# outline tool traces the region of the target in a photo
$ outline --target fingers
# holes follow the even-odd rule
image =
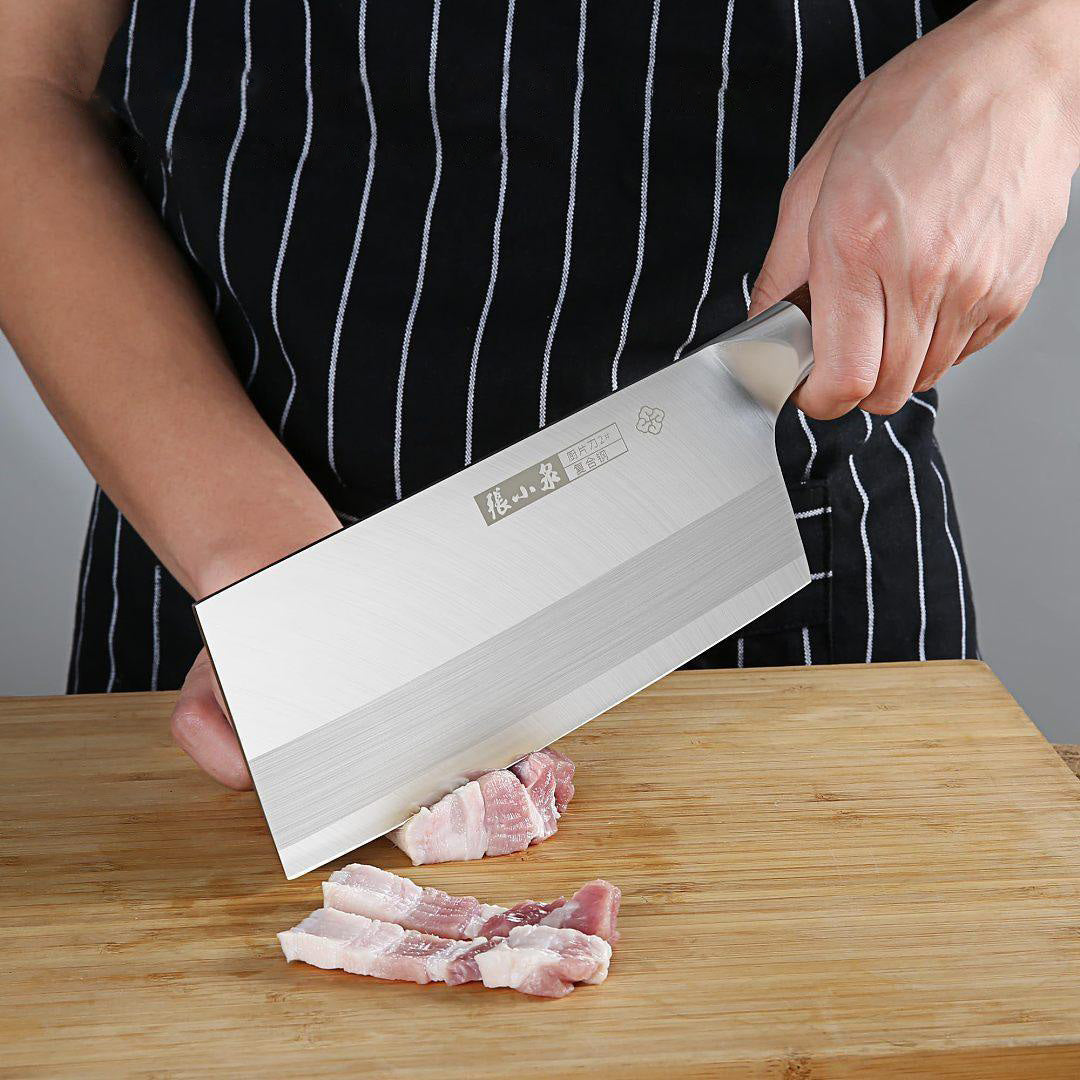
[[[252,788],[250,774],[238,741],[218,699],[216,681],[207,653],[204,649],[199,654],[182,687],[171,718],[172,738],[203,770],[220,783],[237,790]]]
[[[880,279],[868,259],[858,256],[837,239],[837,233],[831,228],[821,229],[816,224],[812,229],[812,247],[809,279],[814,311],[813,326],[814,368],[794,397],[795,404],[814,419],[833,419],[847,413],[875,390],[885,340],[885,295]]]
[[[934,386],[949,368],[955,364],[972,336],[974,327],[971,311],[962,311],[958,305],[947,301],[939,310],[935,328],[914,388],[918,393],[927,390]]]
[[[892,415],[905,405],[912,393],[923,366],[935,327],[932,308],[925,304],[916,305],[909,282],[902,279],[890,282],[885,291],[885,325],[883,347],[878,375],[873,391],[860,402],[866,412],[885,416]]]

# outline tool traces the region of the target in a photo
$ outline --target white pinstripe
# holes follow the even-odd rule
[[[618,366],[627,340],[630,318],[643,265],[647,220],[649,165],[649,151],[651,135],[652,103],[660,0],[654,0],[650,30],[649,53],[645,87],[644,120],[642,142],[642,169],[639,225],[635,266],[623,314],[619,342],[612,362],[611,379],[612,392],[618,389]]]
[[[748,282],[748,270],[742,276],[741,285],[744,301],[748,313],[751,305],[751,297]]]
[[[737,639],[737,667],[742,669],[745,665],[745,645],[743,636]]]
[[[482,340],[493,298],[498,271],[501,234],[508,175],[508,151],[507,118],[510,60],[515,0],[508,0],[504,42],[502,79],[499,116],[500,134],[500,181],[492,240],[492,260],[487,290],[475,337],[470,366],[467,401],[464,463],[467,467],[472,462],[473,410],[477,369]]]
[[[155,564],[153,578],[152,625],[152,661],[150,687],[152,691],[158,690],[158,677],[160,661],[160,608],[161,602],[162,568],[160,564]]]
[[[696,334],[700,311],[711,286],[718,232],[722,193],[723,140],[726,96],[730,76],[729,62],[734,0],[728,0],[726,14],[722,54],[722,77],[717,99],[717,117],[715,147],[715,167],[711,233],[706,253],[704,277],[701,292],[694,310],[689,331],[685,341],[678,347],[673,360],[679,360]]]
[[[830,570],[817,572],[811,574],[811,581],[830,580],[833,576],[833,572]]]
[[[932,414],[936,419],[937,413],[937,408],[930,403],[912,394],[909,400],[921,406]]]
[[[96,486],[88,534],[86,562],[84,567],[80,590],[79,612],[74,654],[72,693],[78,693],[79,670],[85,625],[87,587],[93,554],[94,538],[99,512],[101,493],[101,488]]]
[[[945,532],[954,557],[957,574],[961,623],[961,659],[966,659],[966,637],[967,617],[964,584],[963,568],[958,549],[951,531],[948,518],[949,508],[947,490],[944,478],[936,463],[931,461],[932,467],[938,479],[942,492]]]
[[[246,125],[247,111],[247,89],[252,67],[251,22],[251,0],[245,0],[243,15],[245,60],[240,82],[240,109],[237,129],[227,157],[222,190],[222,205],[219,219],[218,248],[219,263],[223,280],[229,293],[241,312],[251,334],[253,345],[253,358],[245,386],[251,386],[259,364],[259,341],[254,327],[244,305],[240,303],[229,276],[225,248],[225,241],[232,171]]]
[[[140,138],[145,138],[134,119],[130,103],[130,94],[135,30],[138,12],[139,0],[133,0],[129,18],[127,47],[125,59],[125,73],[123,95],[123,104],[132,128]]]
[[[580,137],[580,117],[584,83],[584,57],[587,17],[587,0],[580,0],[579,17],[579,28],[576,63],[577,71],[573,112],[569,189],[562,270],[559,288],[546,340],[542,365],[539,410],[539,427],[543,428],[546,423],[546,402],[551,352],[567,289],[572,255],[572,238],[576,197],[576,184]]]
[[[791,120],[789,141],[788,170],[789,177],[794,171],[796,163],[796,152],[803,63],[803,46],[799,0],[793,0],[793,10],[796,48]]]
[[[119,603],[118,580],[119,550],[123,518],[118,510],[114,538],[112,577],[113,602],[111,611],[107,642],[110,667],[109,675],[105,690],[106,694],[112,691],[116,681],[117,669],[115,650],[115,631],[117,623]]]
[[[805,666],[812,666],[812,657],[808,626],[802,627],[802,638],[804,658],[804,662]]]
[[[186,27],[186,42],[183,75],[175,97],[168,125],[165,144],[165,154],[168,171],[171,176],[173,147],[176,126],[190,80],[193,56],[193,22],[196,6],[196,0],[189,0],[188,16]]]
[[[800,520],[815,517],[832,513],[832,507],[828,506],[802,511],[796,512],[795,516],[796,520]]]
[[[412,332],[423,288],[428,252],[431,224],[442,173],[442,143],[436,105],[436,72],[437,48],[441,0],[434,0],[429,60],[428,86],[429,106],[435,146],[435,164],[433,181],[428,200],[422,234],[417,279],[405,328],[397,386],[394,447],[394,470],[395,492],[397,500],[402,499],[402,487],[400,462],[402,441],[404,385]]]
[[[862,42],[860,22],[855,0],[849,0],[852,19],[857,65],[860,82],[866,77]]]
[[[292,223],[302,174],[311,147],[314,119],[314,106],[312,88],[311,44],[312,38],[310,0],[301,0],[305,17],[305,31],[304,46],[305,68],[306,121],[304,139],[293,177],[272,281],[270,310],[272,323],[279,346],[289,372],[291,384],[278,426],[278,435],[282,436],[297,389],[297,374],[282,337],[278,315],[278,300],[281,274],[291,233]]]
[[[922,38],[923,30],[922,7],[921,0],[914,0],[914,7],[915,25],[916,39]]]
[[[797,410],[799,420],[808,441],[810,453],[805,467],[802,482],[807,483],[810,477],[812,467],[816,458],[818,450],[816,440],[810,427],[805,413],[801,410]]]
[[[867,628],[866,663],[872,663],[873,651],[874,623],[875,619],[872,580],[872,555],[866,528],[870,505],[869,499],[859,477],[854,461],[854,454],[849,454],[849,468],[853,481],[862,501],[863,509],[860,521],[860,533],[864,555],[867,614]]]
[[[165,162],[159,161],[159,165],[162,183],[162,196],[160,206],[160,215],[163,220],[165,218],[168,196],[168,177]]]
[[[367,67],[366,42],[366,26],[367,0],[361,0],[358,19],[358,56],[359,72],[364,93],[369,129],[368,158],[360,207],[351,251],[337,311],[332,341],[328,377],[327,445],[329,466],[335,478],[341,481],[336,462],[334,417],[337,369],[341,337],[346,310],[351,292],[353,277],[363,234],[373,181],[377,147],[377,127]]]
[[[908,473],[909,489],[915,517],[915,533],[919,606],[920,610],[920,627],[918,641],[919,660],[926,660],[925,645],[926,609],[923,552],[921,530],[921,509],[917,493],[913,463],[909,453],[897,438],[889,421],[885,421],[885,428],[891,440],[904,459]]]

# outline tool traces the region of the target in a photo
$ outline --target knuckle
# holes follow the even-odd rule
[[[832,245],[845,262],[876,266],[882,263],[893,246],[894,224],[888,212],[883,209],[844,203],[834,210],[829,228],[832,234]]]
[[[983,269],[975,269],[967,275],[955,287],[956,298],[961,308],[978,316],[985,317],[989,298],[994,289],[993,274]]]
[[[835,374],[829,379],[829,387],[835,397],[846,402],[854,402],[863,400],[873,392],[876,382],[876,374],[864,369],[856,368],[849,368]]]
[[[918,306],[922,306],[928,301],[939,296],[945,283],[946,274],[941,259],[928,249],[922,249],[909,260],[908,273],[909,289]]]

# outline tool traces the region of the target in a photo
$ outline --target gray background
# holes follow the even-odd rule
[[[985,658],[1049,738],[1080,743],[1080,613],[1080,559],[1076,558],[1080,528],[1080,433],[1076,410],[1080,397],[1080,217],[1080,175],[1073,185],[1073,213],[1051,256],[1043,283],[1024,316],[1002,339],[948,375],[943,385],[938,434],[950,467],[975,589],[982,650]],[[0,537],[0,694],[43,694],[63,691],[77,583],[78,561],[93,489],[88,474],[40,402],[6,343],[0,337],[0,506],[4,507]]]

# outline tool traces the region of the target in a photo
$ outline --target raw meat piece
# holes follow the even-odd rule
[[[528,755],[509,769],[488,772],[453,791],[429,808],[424,808],[387,837],[409,856],[414,865],[472,859],[520,851],[551,836],[557,830],[557,821],[574,795],[574,763],[564,755],[550,748]]]
[[[573,779],[576,769],[574,762],[567,756],[549,747],[539,753],[545,754],[551,760],[555,773],[555,803],[559,815],[563,814],[575,794]]]
[[[552,759],[542,751],[530,754],[517,763],[511,766],[510,770],[520,781],[530,798],[539,816],[542,826],[541,831],[531,840],[533,844],[538,843],[557,832],[557,822],[560,815],[555,802],[556,774]]]
[[[452,791],[430,808],[423,808],[400,827],[389,834],[389,839],[405,852],[415,865],[438,862],[480,859],[487,853],[488,839],[485,817],[485,803],[480,784],[474,780]]]
[[[408,879],[370,865],[352,864],[332,873],[323,886],[325,907],[396,923],[405,928],[447,938],[464,939],[482,936],[482,925],[494,916],[502,914],[505,909],[494,905],[481,904],[475,897],[455,897],[437,889],[422,887]]]
[[[533,995],[555,997],[571,992],[576,982],[600,983],[606,978],[611,952],[608,943],[574,930],[523,926],[514,928],[506,938],[457,941],[406,930],[400,926],[324,907],[314,912],[295,927],[278,935],[287,961],[299,960],[323,968],[340,968],[351,973],[418,983],[445,981],[452,985],[480,979],[488,987],[506,986]]]
[[[523,850],[543,832],[544,826],[539,813],[520,780],[510,770],[499,770],[485,774],[477,781],[483,794],[485,809],[485,825],[488,835],[486,855],[502,855]]]
[[[508,909],[500,909],[485,922],[480,931],[481,935],[492,938],[507,936],[514,927],[524,925],[534,925],[546,922],[550,914],[566,904],[566,899],[561,897],[549,903],[545,903],[529,900],[523,902]]]
[[[616,924],[621,898],[621,890],[607,881],[598,879],[584,885],[566,904],[556,904],[540,921],[544,926],[572,928],[589,935],[594,935],[614,944],[618,939]],[[491,919],[481,932],[489,936],[494,936],[494,931],[488,928],[493,924]]]
[[[537,996],[560,997],[572,992],[575,983],[600,983],[606,978],[611,954],[611,946],[600,938],[583,934],[571,929],[559,929],[543,926],[518,926],[491,948],[477,955],[476,960],[484,985],[490,987],[508,987]]]
[[[452,940],[405,930],[399,925],[322,907],[315,911],[295,927],[278,935],[287,961],[300,960],[322,968],[340,968],[351,973],[424,984],[433,981],[445,981],[452,962],[467,953],[475,953],[477,942]]]
[[[546,903],[529,900],[509,908],[480,903],[476,898],[452,896],[438,889],[422,887],[409,879],[370,865],[352,864],[332,873],[323,886],[324,906],[374,919],[394,922],[407,929],[454,939],[507,936],[514,926],[540,924],[558,928],[565,927],[613,941],[617,939],[616,924],[621,894],[618,888],[600,879],[587,883],[568,901],[561,897]]]

